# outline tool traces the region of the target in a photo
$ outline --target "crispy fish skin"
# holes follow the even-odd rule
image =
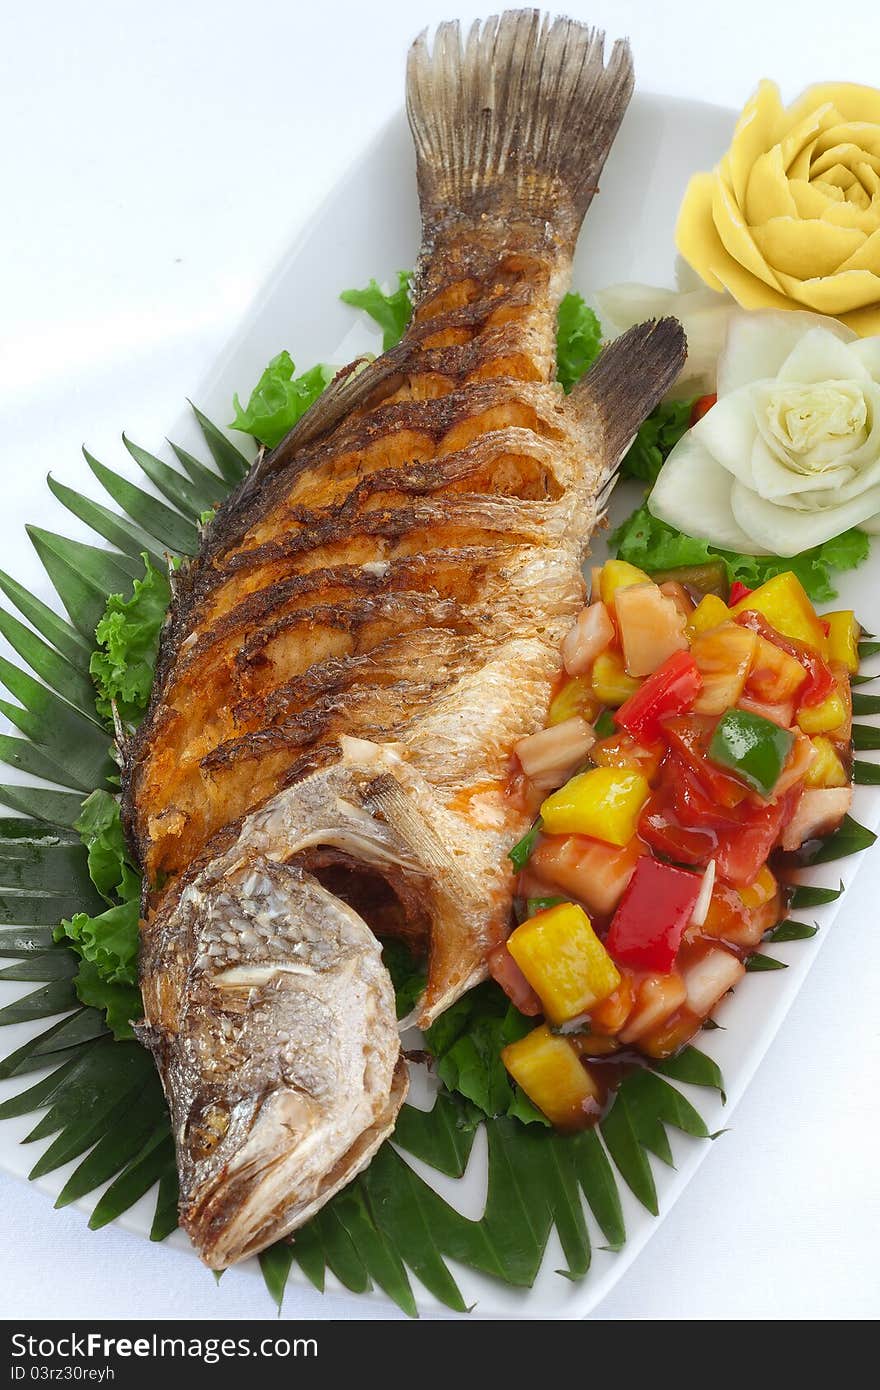
[[[213,864],[211,872],[185,888],[171,928],[151,934],[148,971],[157,988],[147,1011],[152,1021],[139,1035],[156,1051],[169,1100],[189,1232],[207,1263],[218,1269],[263,1248],[310,1215],[358,1172],[392,1128],[408,1084],[394,1017],[394,997],[377,940],[355,912],[300,869],[279,864],[244,842]],[[169,1004],[173,1031],[164,1025]]]
[[[292,1230],[365,1164],[393,1122],[406,1089],[393,1043],[394,1001],[377,983],[372,933],[398,934],[429,953],[429,979],[418,1020],[425,1025],[486,973],[486,954],[508,931],[513,875],[505,853],[526,828],[526,815],[506,791],[514,743],[542,725],[560,662],[560,642],[584,599],[582,564],[603,491],[631,435],[681,369],[684,337],[673,320],[640,327],[618,341],[569,398],[554,382],[556,309],[568,281],[574,242],[633,87],[628,47],[617,43],[605,65],[603,36],[581,25],[522,11],[475,26],[462,44],[457,25],[442,25],[430,52],[423,36],[411,51],[406,101],[416,146],[423,229],[412,324],[400,344],[374,363],[345,369],[289,436],[258,464],[211,524],[200,554],[180,577],[162,645],[152,706],[128,753],[124,782],[128,824],[150,883],[141,961],[146,1040],[155,1052],[173,1114],[181,1181],[181,1220],[206,1259],[228,1264]],[[247,873],[269,876],[291,926],[279,939],[277,972],[263,977],[265,962],[241,905]],[[317,902],[326,908],[326,963],[307,976],[288,969],[303,922],[319,934]],[[348,970],[362,1036],[379,1057],[369,1066],[330,1035],[348,1026],[340,981]],[[211,951],[218,929],[244,982],[227,989]],[[294,1064],[319,1034],[327,1039],[310,1080]],[[290,1037],[288,1070],[271,1063],[273,1029]]]

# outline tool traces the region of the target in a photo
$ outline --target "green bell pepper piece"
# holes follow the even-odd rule
[[[550,896],[552,897],[534,898],[527,899],[526,905],[527,919],[540,913],[569,900],[560,896]]]
[[[601,739],[609,737],[615,734],[617,730],[613,717],[612,711],[606,709],[601,712],[594,724],[594,729],[597,737]]]
[[[769,796],[775,787],[794,742],[794,733],[756,714],[732,708],[719,721],[708,747],[708,757],[716,764],[730,771],[762,796]]]
[[[542,818],[538,817],[528,832],[513,847],[507,854],[516,869],[520,870],[524,868],[532,852],[543,825]]]

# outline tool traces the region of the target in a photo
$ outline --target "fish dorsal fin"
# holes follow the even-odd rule
[[[609,344],[602,352],[592,368],[573,390],[568,400],[589,419],[599,416],[612,469],[616,466],[639,427],[679,376],[687,355],[687,341],[681,324],[672,316],[636,325]]]
[[[248,491],[274,473],[287,466],[297,454],[330,432],[353,411],[363,405],[383,385],[400,374],[402,354],[393,349],[377,359],[362,355],[340,370],[310,407],[275,448],[261,457],[248,475]]]

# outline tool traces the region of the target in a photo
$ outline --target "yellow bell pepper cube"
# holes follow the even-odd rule
[[[857,674],[859,667],[859,657],[858,646],[861,630],[852,610],[842,610],[826,614],[823,620],[830,626],[827,641],[827,655],[829,661],[836,661],[844,665],[850,674]]]
[[[573,717],[578,716],[590,723],[594,721],[600,710],[601,706],[593,691],[589,680],[581,675],[567,679],[552,700],[549,707],[547,722],[548,727],[562,723]]]
[[[734,616],[746,611],[758,611],[781,634],[807,644],[824,656],[827,648],[825,632],[803,587],[793,572],[787,571],[768,580],[734,606],[732,612]]]
[[[768,866],[764,865],[754,882],[747,887],[739,890],[740,896],[745,905],[750,908],[757,908],[763,906],[775,896],[778,886],[775,878]]]
[[[606,650],[595,659],[591,674],[591,687],[594,695],[601,705],[617,708],[639,689],[641,681],[627,673],[622,656],[614,650]]]
[[[547,1025],[543,1025],[502,1049],[501,1057],[509,1073],[530,1099],[556,1127],[563,1129],[580,1128],[599,1096],[599,1088],[571,1042],[565,1038],[552,1033]]]
[[[811,735],[829,733],[844,726],[847,716],[847,711],[841,694],[834,692],[818,705],[802,705],[797,714],[797,725],[806,733]]]
[[[581,907],[572,903],[563,903],[537,914],[523,923],[512,932],[507,942],[508,949],[525,977],[540,999],[546,1016],[553,1024],[561,1024],[585,1012],[614,992],[620,982],[620,975],[606,949],[593,930],[590,919]]]
[[[615,594],[620,589],[634,585],[653,582],[645,572],[625,561],[613,559],[607,561],[601,570],[600,583],[601,600],[613,612]]]
[[[848,777],[843,764],[833,744],[825,736],[819,735],[811,739],[815,755],[805,775],[805,786],[812,788],[823,788],[842,787],[848,785]]]
[[[543,802],[541,809],[544,831],[549,834],[584,834],[621,847],[629,843],[636,832],[639,815],[650,794],[649,782],[641,773],[631,770],[601,766],[575,776]]]
[[[690,637],[697,634],[720,625],[731,619],[731,611],[721,598],[714,594],[706,594],[689,618],[686,631]]]

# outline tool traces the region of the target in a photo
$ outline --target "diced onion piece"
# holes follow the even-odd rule
[[[581,610],[562,644],[562,657],[566,672],[572,676],[582,675],[589,670],[597,656],[607,649],[614,637],[614,628],[605,604],[599,601]]]
[[[621,978],[618,988],[590,1011],[591,1033],[610,1036],[617,1034],[625,1024],[632,1010],[634,999],[634,995],[631,977],[625,974]]]
[[[539,881],[554,891],[572,896],[585,904],[588,910],[602,916],[609,916],[615,909],[634,872],[638,859],[648,850],[643,842],[636,838],[622,848],[583,835],[547,836],[537,846],[528,865]]]
[[[781,703],[770,703],[758,700],[744,693],[737,702],[737,707],[743,710],[763,717],[783,728],[789,728],[793,722],[794,716],[794,705],[792,700]]]
[[[685,1000],[686,994],[685,984],[680,974],[672,973],[667,975],[650,975],[643,980],[639,987],[636,1006],[625,1027],[619,1034],[620,1041],[626,1043],[633,1042],[676,1012]]]
[[[530,1016],[539,1016],[542,1011],[541,1001],[524,976],[509,951],[505,942],[495,947],[488,955],[487,962],[490,975],[502,988],[520,1013]]]
[[[696,927],[702,927],[705,923],[708,912],[714,886],[716,871],[716,866],[713,858],[709,863],[704,873],[700,892],[693,910],[690,921],[690,925]]]
[[[594,728],[579,716],[574,717],[522,739],[515,745],[515,752],[526,775],[533,784],[541,789],[555,789],[562,786],[585,759],[596,738]]]
[[[697,961],[683,972],[687,995],[687,1005],[697,1016],[706,1017],[717,1002],[741,979],[745,972],[743,964],[731,953],[719,947],[711,948]]]
[[[677,651],[687,649],[688,643],[684,632],[685,618],[674,600],[661,592],[656,584],[649,582],[620,589],[615,596],[616,613],[619,625],[627,673],[635,677],[648,676]]]
[[[837,827],[849,810],[852,798],[852,789],[848,786],[836,788],[807,789],[803,792],[790,822],[785,828],[781,841],[782,850],[796,851],[804,842],[830,833]]]
[[[778,780],[773,789],[773,796],[777,799],[805,778],[817,755],[811,739],[798,732],[791,750]]]
[[[687,623],[695,609],[695,605],[682,583],[672,580],[666,580],[658,585],[660,592],[673,601]]]

